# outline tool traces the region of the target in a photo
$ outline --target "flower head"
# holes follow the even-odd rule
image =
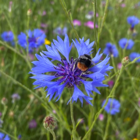
[[[106,43],[106,46],[103,53],[107,55],[113,55],[114,57],[118,57],[118,51],[115,45],[110,43]]]
[[[122,63],[118,63],[117,66],[118,69],[121,69],[122,67]]]
[[[111,89],[113,87],[114,83],[114,82],[115,81],[112,80],[108,81],[108,85]]]
[[[91,19],[92,18],[94,14],[93,11],[89,11],[88,14],[87,13],[85,17],[88,19]]]
[[[127,38],[123,38],[119,41],[119,45],[122,49],[126,48],[127,49],[131,49],[133,47],[134,43],[134,41],[130,39],[131,40],[125,39]]]
[[[106,72],[113,68],[108,64],[109,59],[108,55],[104,60],[101,61],[102,54],[99,54],[100,50],[97,53],[93,59],[92,57],[92,61],[94,64],[88,70],[84,72],[77,68],[77,59],[72,58],[74,57],[69,58],[69,55],[72,48],[72,44],[70,44],[69,39],[67,35],[65,35],[65,37],[64,42],[58,35],[57,40],[59,41],[53,40],[53,43],[51,43],[51,47],[46,45],[46,47],[47,51],[43,51],[40,55],[36,54],[36,56],[38,60],[33,62],[34,66],[31,73],[36,76],[30,77],[37,80],[32,84],[37,85],[37,87],[35,88],[45,87],[47,92],[47,98],[49,95],[49,101],[53,98],[59,100],[63,91],[65,87],[71,88],[75,89],[74,90],[73,94],[69,101],[72,100],[72,102],[77,102],[78,98],[83,105],[83,99],[85,99],[88,103],[92,105],[90,101],[91,99],[90,94],[94,94],[91,92],[94,91],[100,94],[100,92],[95,88],[98,87],[102,87],[107,86],[101,82],[105,79],[104,76],[107,75]],[[77,50],[78,54],[79,57],[85,54],[90,55],[91,51],[93,50],[92,46],[94,45],[94,42],[90,43],[89,44],[90,40],[84,41],[84,38],[82,38],[79,43],[77,40],[73,40],[74,45]],[[87,95],[86,95],[78,88],[80,85],[84,85]],[[58,62],[57,66],[53,64],[53,61]],[[88,80],[86,79],[90,79],[90,81]]]
[[[52,43],[47,39],[46,38],[44,44],[46,45],[50,45]]]
[[[36,128],[37,124],[35,120],[34,119],[29,122],[29,127],[30,129],[35,128]]]
[[[139,140],[137,138],[133,138],[133,140]]]
[[[9,136],[4,134],[5,133],[0,132],[0,140],[10,140],[10,137]]]
[[[57,125],[56,126],[56,121],[52,116],[48,116],[44,118],[43,123],[44,127],[47,129],[54,129]]]
[[[99,115],[99,120],[102,121],[104,120],[104,115],[102,114]]]
[[[110,99],[112,98],[108,99],[108,102],[104,109],[105,109],[106,112],[112,115],[114,115],[120,111],[120,104],[118,100],[114,99]],[[102,108],[103,107],[106,101],[105,99],[102,104]]]
[[[59,35],[63,35],[63,37],[66,33],[67,35],[67,27],[61,28],[62,27],[58,27],[54,30],[54,34],[55,33]]]
[[[137,17],[133,16],[129,16],[127,19],[128,24],[132,25],[131,26],[131,30],[132,29],[136,26],[134,25],[137,25],[140,21]]]
[[[18,93],[14,93],[11,97],[12,97],[12,102],[13,104],[16,100],[20,100],[20,95]]]
[[[1,38],[6,42],[12,42],[14,39],[14,35],[12,31],[8,31],[6,32],[6,31],[1,34]]]
[[[89,21],[85,23],[84,24],[84,25],[92,29],[94,29],[94,22],[90,21]]]
[[[81,26],[81,21],[76,19],[74,20],[73,21],[73,25],[76,26]]]
[[[133,61],[135,58],[140,57],[140,54],[135,52],[133,52],[129,55],[130,61]],[[136,62],[140,63],[140,59],[139,58]]]
[[[29,30],[28,32],[27,30],[27,36],[25,33],[21,32],[19,36],[18,34],[18,42],[20,46],[24,48],[28,48],[29,50],[29,52],[31,52],[35,49],[39,47],[44,43],[45,39],[46,36],[42,30],[38,29],[34,29],[33,31]]]

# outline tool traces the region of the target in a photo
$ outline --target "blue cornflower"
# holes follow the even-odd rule
[[[132,25],[131,26],[131,29],[134,29],[135,25],[139,23],[140,20],[136,17],[134,16],[129,16],[127,19],[128,24]]]
[[[58,27],[54,30],[54,34],[55,33],[59,35],[63,35],[67,34],[67,27],[61,28],[62,27]]]
[[[105,109],[106,112],[112,115],[114,115],[120,111],[120,102],[118,100],[114,99],[108,99],[108,102],[104,109]],[[103,107],[106,101],[105,99],[102,104],[102,108]]]
[[[131,40],[125,39],[127,38],[123,38],[119,41],[119,45],[122,49],[126,48],[127,49],[131,49],[133,47],[134,43],[134,41],[130,39]]]
[[[140,54],[135,52],[132,52],[129,56],[129,57],[132,62],[135,58],[140,57]],[[136,62],[140,63],[140,59],[139,58]]]
[[[9,136],[4,134],[0,132],[0,140],[10,140],[10,137]]]
[[[106,46],[103,53],[107,55],[110,55],[108,54],[115,56],[113,57],[118,57],[118,51],[115,45],[110,43],[106,43]]]
[[[14,35],[12,31],[8,31],[6,32],[6,31],[1,34],[1,38],[6,42],[12,42],[14,39]]]
[[[42,30],[38,29],[34,29],[33,31],[29,30],[28,32],[27,30],[27,37],[25,33],[21,32],[19,36],[18,34],[18,41],[19,45],[23,47],[23,48],[27,48],[28,46],[29,52],[31,52],[35,49],[39,47],[43,44],[44,44],[45,39],[46,35],[45,34]]]
[[[108,64],[109,59],[108,55],[104,60],[101,60],[102,54],[99,54],[100,50],[99,49],[97,53],[95,56],[91,61],[95,64],[90,68],[84,72],[77,68],[77,60],[72,57],[69,60],[69,55],[71,51],[72,47],[73,44],[70,44],[69,39],[69,38],[66,33],[64,41],[58,36],[57,39],[59,41],[53,40],[53,43],[51,43],[51,47],[47,45],[46,46],[47,51],[43,51],[40,55],[36,54],[38,61],[33,61],[34,66],[31,73],[36,76],[30,77],[37,80],[32,84],[37,85],[36,89],[42,87],[46,88],[47,94],[47,98],[49,95],[49,101],[53,98],[59,100],[63,91],[65,87],[74,89],[73,95],[72,96],[68,102],[71,100],[76,102],[77,102],[78,98],[83,105],[83,99],[85,99],[88,103],[92,105],[90,101],[91,99],[90,94],[94,94],[91,92],[96,92],[100,94],[96,87],[104,87],[108,86],[102,83],[105,78],[106,72],[113,68]],[[90,40],[84,41],[84,38],[81,38],[79,43],[77,40],[73,40],[74,45],[77,50],[79,57],[85,54],[90,55],[91,51],[93,50],[92,46],[94,45],[94,42],[90,43],[89,44]],[[85,88],[86,93],[87,91],[87,95],[82,92],[79,88],[82,84]],[[57,66],[53,64],[53,61],[58,62]]]

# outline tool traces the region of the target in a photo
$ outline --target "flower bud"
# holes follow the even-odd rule
[[[48,129],[52,129],[53,130],[56,126],[56,122],[52,116],[48,116],[44,118],[43,123],[44,128]]]
[[[14,112],[12,111],[9,112],[9,117],[13,118],[14,116]]]
[[[129,62],[129,57],[127,56],[122,59],[122,64],[125,64]]]
[[[1,101],[2,104],[5,105],[8,103],[8,99],[4,97],[3,97]]]
[[[32,13],[31,9],[30,8],[27,12],[27,14],[29,17]]]

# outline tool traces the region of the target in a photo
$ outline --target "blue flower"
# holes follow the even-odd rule
[[[9,136],[4,134],[0,132],[0,140],[10,140],[10,137]]]
[[[126,48],[127,49],[131,49],[133,47],[134,43],[134,41],[130,39],[131,40],[125,39],[127,38],[123,38],[119,41],[119,45],[122,49]]]
[[[31,52],[35,49],[39,47],[44,43],[46,35],[45,34],[42,30],[38,29],[34,29],[33,31],[29,30],[28,32],[27,30],[27,37],[25,33],[21,32],[19,36],[18,34],[18,41],[19,45],[23,47],[23,48],[27,48],[28,46],[29,52]]]
[[[120,111],[120,104],[118,100],[114,99],[108,99],[108,102],[104,109],[105,109],[106,112],[112,115],[114,115]],[[105,99],[102,104],[102,108],[103,107],[106,101]]]
[[[106,43],[106,46],[103,53],[107,55],[113,55],[114,57],[118,57],[118,51],[115,45],[110,43]]]
[[[132,29],[135,27],[135,24],[136,26],[139,22],[140,21],[137,17],[133,16],[129,16],[127,19],[128,24],[130,24]]]
[[[12,42],[14,39],[14,33],[13,35],[12,31],[8,31],[7,33],[6,31],[1,34],[1,38],[6,42]]]
[[[135,58],[140,57],[140,54],[135,52],[132,52],[129,56],[129,57],[132,62]],[[139,58],[136,62],[140,63],[140,59]]]
[[[83,98],[88,103],[92,105],[90,101],[93,99],[89,96],[95,92],[100,93],[97,89],[97,87],[104,87],[108,86],[102,83],[105,78],[106,72],[113,68],[108,64],[109,59],[108,55],[102,62],[101,58],[103,54],[99,54],[100,50],[99,49],[97,53],[95,56],[91,61],[95,64],[86,71],[84,72],[77,68],[77,59],[73,59],[73,57],[69,57],[70,51],[71,53],[72,45],[69,41],[69,38],[66,33],[64,41],[58,35],[57,40],[53,40],[51,47],[47,45],[46,46],[47,51],[43,51],[40,55],[36,54],[38,61],[33,61],[34,66],[31,71],[33,72],[31,72],[34,76],[30,78],[36,79],[36,81],[32,84],[37,85],[36,89],[41,87],[46,88],[47,94],[47,98],[49,95],[49,101],[53,98],[59,100],[65,87],[74,89],[73,90],[73,94],[68,102],[68,104],[71,99],[73,103],[74,102],[77,102],[78,98],[83,105]],[[73,40],[73,42],[78,53],[79,57],[85,54],[90,55],[92,50],[93,50],[92,46],[94,45],[94,42],[90,43],[89,44],[90,40],[84,41],[84,38],[81,38],[79,43],[77,40]],[[87,94],[85,94],[78,88],[82,85],[83,85]],[[53,64],[53,61],[58,62],[57,66]]]
[[[62,27],[58,27],[54,30],[54,34],[55,33],[59,35],[63,35],[63,37],[66,33],[67,35],[67,27],[61,28]]]

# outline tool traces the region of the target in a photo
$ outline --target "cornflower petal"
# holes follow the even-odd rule
[[[94,45],[94,42],[90,43],[92,44],[86,45],[87,41],[85,44],[84,39],[83,37],[81,40],[80,38],[80,44],[76,38],[75,42],[73,39],[73,42],[78,52],[79,57],[82,55],[86,54],[90,55],[90,54],[93,49],[94,48],[90,47]]]
[[[64,41],[58,36],[57,35],[58,42],[55,40],[53,40],[55,45],[56,45],[59,52],[65,57],[68,62],[69,62],[69,54],[71,50],[72,46],[73,45],[69,45],[69,39],[66,33]]]
[[[92,98],[88,96],[85,95],[85,93],[84,95],[82,91],[77,88],[77,86],[74,86],[74,90],[73,94],[71,98],[68,102],[67,105],[70,101],[71,99],[73,103],[74,102],[77,102],[78,98],[80,101],[82,105],[83,103],[83,99],[85,99],[87,103],[88,102],[91,106],[93,104],[89,101],[93,99]]]
[[[99,49],[97,53],[93,59],[92,60],[95,64],[99,62],[103,54],[99,54],[99,53],[101,49]]]
[[[46,46],[47,51],[43,51],[44,54],[48,57],[52,59],[52,61],[56,60],[61,61],[61,57],[59,53],[56,48],[56,46],[52,43],[51,42],[51,47],[47,45]]]

